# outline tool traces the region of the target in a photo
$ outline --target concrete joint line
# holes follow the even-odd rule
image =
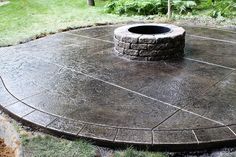
[[[192,130],[192,132],[198,144],[199,144],[199,141],[196,134],[194,130]]]
[[[232,70],[235,71],[236,69],[234,68],[229,67],[221,65],[208,62],[194,59],[186,57],[183,58],[191,61],[195,61],[196,62],[205,64],[219,67],[226,69]]]
[[[0,75],[0,79],[6,91],[13,97],[17,100],[18,100],[18,101],[4,107],[7,107],[16,103],[20,102],[26,104],[21,100],[24,100],[37,95],[38,95],[42,93],[46,91],[44,90],[39,92],[32,95],[26,97],[22,99],[17,98],[15,95],[10,92],[5,83],[2,77]]]
[[[118,133],[120,129],[118,128],[116,128],[116,132],[114,138],[113,137],[113,142],[116,140]]]
[[[36,111],[37,111],[35,108],[34,110],[22,116],[21,118],[23,118]]]
[[[34,109],[33,111],[27,114],[27,115],[35,111],[37,111],[50,115],[60,118],[64,118],[70,120],[74,120],[70,118],[68,118],[61,116],[51,113],[49,113],[45,111],[38,109],[22,101],[16,97],[9,91],[4,82],[1,76],[0,75],[0,79],[2,83],[3,84],[5,89],[6,89],[8,93],[18,100],[18,102],[20,102],[33,109]],[[29,97],[24,98],[24,100],[31,97],[38,95],[46,91],[50,91],[49,89],[45,88],[43,89],[46,89]],[[26,116],[25,114],[23,117],[22,115],[22,118]],[[44,88],[41,86],[40,86],[40,87]],[[63,92],[62,94],[64,94]]]
[[[81,132],[87,125],[88,124],[83,124],[82,128],[80,129],[76,135],[78,136]]]
[[[206,88],[206,92],[205,90],[201,95],[201,96],[205,96],[205,94],[209,92],[209,91],[213,89],[221,82],[229,77],[234,71],[233,70],[228,73],[228,74],[223,77],[218,81],[211,86],[207,89]]]
[[[151,130],[151,143],[153,146],[154,142],[154,132],[155,131]]]
[[[54,119],[47,124],[43,125],[46,129],[47,127],[48,126],[55,121],[58,117],[54,117]]]
[[[228,40],[224,40],[215,38],[207,37],[195,35],[187,34],[188,36],[193,37],[204,39],[216,41],[229,43],[234,44],[236,44],[236,42]]]
[[[227,126],[221,122],[214,120],[210,118],[208,118],[206,117],[191,111],[189,111],[185,109],[180,109],[183,111],[194,115],[205,119],[213,122],[219,124],[223,126]]]
[[[236,137],[236,133],[228,126],[225,126],[233,133]]]
[[[204,116],[198,114],[184,109],[181,109],[184,111],[195,115],[205,119],[213,122],[221,125],[227,127],[236,137],[236,133],[228,126],[221,122],[214,120],[210,118],[208,118]]]
[[[60,117],[63,118],[63,117],[58,115],[46,112],[42,110],[36,108],[22,101],[21,101],[11,93],[6,86],[1,77],[0,75],[0,80],[1,80],[3,84],[5,89],[6,89],[8,93],[18,100],[20,101],[18,102],[20,102],[33,109],[37,111],[41,111],[40,112],[48,114],[56,117]],[[46,91],[46,90],[42,91],[37,94],[40,94]]]
[[[232,30],[228,30],[223,28],[219,28],[204,26],[197,26],[193,25],[195,26],[191,25],[190,26],[188,25],[181,25],[181,27],[188,27],[199,28],[203,28],[207,29],[216,30],[227,32],[236,34],[236,32]]]
[[[54,122],[59,118],[57,117],[54,119],[45,126],[47,129],[48,127],[48,126]]]
[[[111,43],[113,44],[114,42],[107,40],[105,40],[97,38],[90,37],[82,35],[70,33],[71,32],[66,32],[63,34],[67,34],[71,35],[85,38],[95,40],[106,42]]]
[[[161,122],[152,128],[151,131],[152,131],[162,124],[166,121],[172,117],[180,111],[182,110],[180,109],[177,110],[169,116],[166,118]]]

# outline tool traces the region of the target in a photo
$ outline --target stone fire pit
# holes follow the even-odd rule
[[[129,25],[120,27],[115,30],[114,33],[115,50],[119,55],[124,56],[132,60],[143,60],[152,61],[168,59],[173,58],[177,58],[182,57],[184,53],[185,41],[185,30],[181,27],[173,25],[165,24],[135,24],[133,25]]]

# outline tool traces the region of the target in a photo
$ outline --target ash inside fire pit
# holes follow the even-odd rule
[[[147,61],[161,60],[173,58],[177,58],[182,57],[184,53],[185,41],[185,30],[181,27],[173,25],[165,24],[136,24],[134,25],[130,25],[117,28],[114,32],[115,51],[120,55],[133,60],[149,60]]]

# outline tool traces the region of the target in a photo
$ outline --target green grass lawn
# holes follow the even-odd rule
[[[150,19],[142,16],[130,16],[132,17],[121,16],[104,13],[104,6],[106,2],[103,0],[96,0],[96,7],[89,7],[86,2],[86,0],[8,0],[11,2],[6,5],[0,6],[0,47],[3,46],[14,45],[37,37],[46,35],[49,33],[53,33],[70,28],[77,28],[82,26],[93,25],[97,23],[113,23],[133,20],[146,19]],[[155,18],[159,21],[162,17],[158,16]],[[189,16],[187,15],[185,16],[180,16],[181,19]],[[230,21],[234,21],[233,24],[235,24],[235,19]],[[202,18],[198,16],[197,18]]]
[[[99,156],[101,155],[95,146],[87,142],[81,140],[71,141],[65,139],[57,138],[47,135],[35,135],[30,137],[28,136],[21,136],[23,148],[24,153],[25,157],[94,157]],[[156,152],[140,151],[131,148],[127,148],[129,149],[119,151],[115,151],[110,154],[109,156],[114,157],[167,157],[167,155],[163,153]]]
[[[59,30],[89,25],[92,25],[96,23],[118,22],[137,19],[139,17],[120,17],[116,15],[111,15],[103,13],[103,7],[105,4],[105,2],[101,0],[96,0],[96,7],[90,7],[86,5],[86,0],[10,0],[10,3],[6,5],[0,7],[0,46],[13,45],[25,40],[48,33],[52,32],[56,32]]]
[[[23,148],[24,154],[27,157],[93,157],[96,155],[96,151],[95,146],[92,145],[86,142],[80,140],[76,141],[69,141],[64,139],[56,138],[55,138],[51,136],[45,136],[39,135],[34,137],[28,138],[30,137],[24,137],[22,141]]]

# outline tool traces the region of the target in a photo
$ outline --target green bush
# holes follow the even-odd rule
[[[199,10],[204,10],[208,9],[208,15],[209,15],[214,18],[221,17],[219,16],[228,17],[235,17],[236,15],[236,0],[215,0],[214,4],[212,1],[213,0],[204,0],[199,4],[198,9]]]
[[[122,15],[124,14],[129,15],[152,15],[160,13],[165,13],[167,12],[167,8],[166,7],[167,3],[166,0],[110,0],[105,7],[106,8],[106,12],[111,13]]]
[[[106,11],[106,12],[111,13],[122,15],[124,14],[129,15],[147,15],[162,14],[166,14],[167,12],[167,0],[110,0],[105,7]],[[173,10],[181,14],[186,13],[189,11],[191,11],[196,5],[195,1],[193,0],[173,0],[172,6]]]
[[[197,5],[197,3],[195,1],[191,0],[185,0],[187,1],[183,0],[173,0],[173,6],[172,6],[175,12],[176,10],[177,12],[177,13],[181,14],[189,12],[193,12],[192,11]]]
[[[217,3],[214,5],[213,6],[214,8],[210,15],[213,17],[221,16],[228,17],[235,17],[236,15],[236,3],[232,2],[232,3],[228,1],[229,2],[225,1],[226,2],[222,1],[218,3]]]
[[[236,15],[236,0],[214,0],[216,1],[210,0],[172,0],[172,9],[174,13],[179,14],[185,14],[189,13],[196,14],[205,14],[210,15],[210,16],[215,18],[220,16],[227,17],[235,17]],[[167,1],[169,0],[109,0],[105,7],[106,12],[115,14],[124,15],[122,14],[129,15],[147,15],[162,14],[166,14],[167,12]]]

